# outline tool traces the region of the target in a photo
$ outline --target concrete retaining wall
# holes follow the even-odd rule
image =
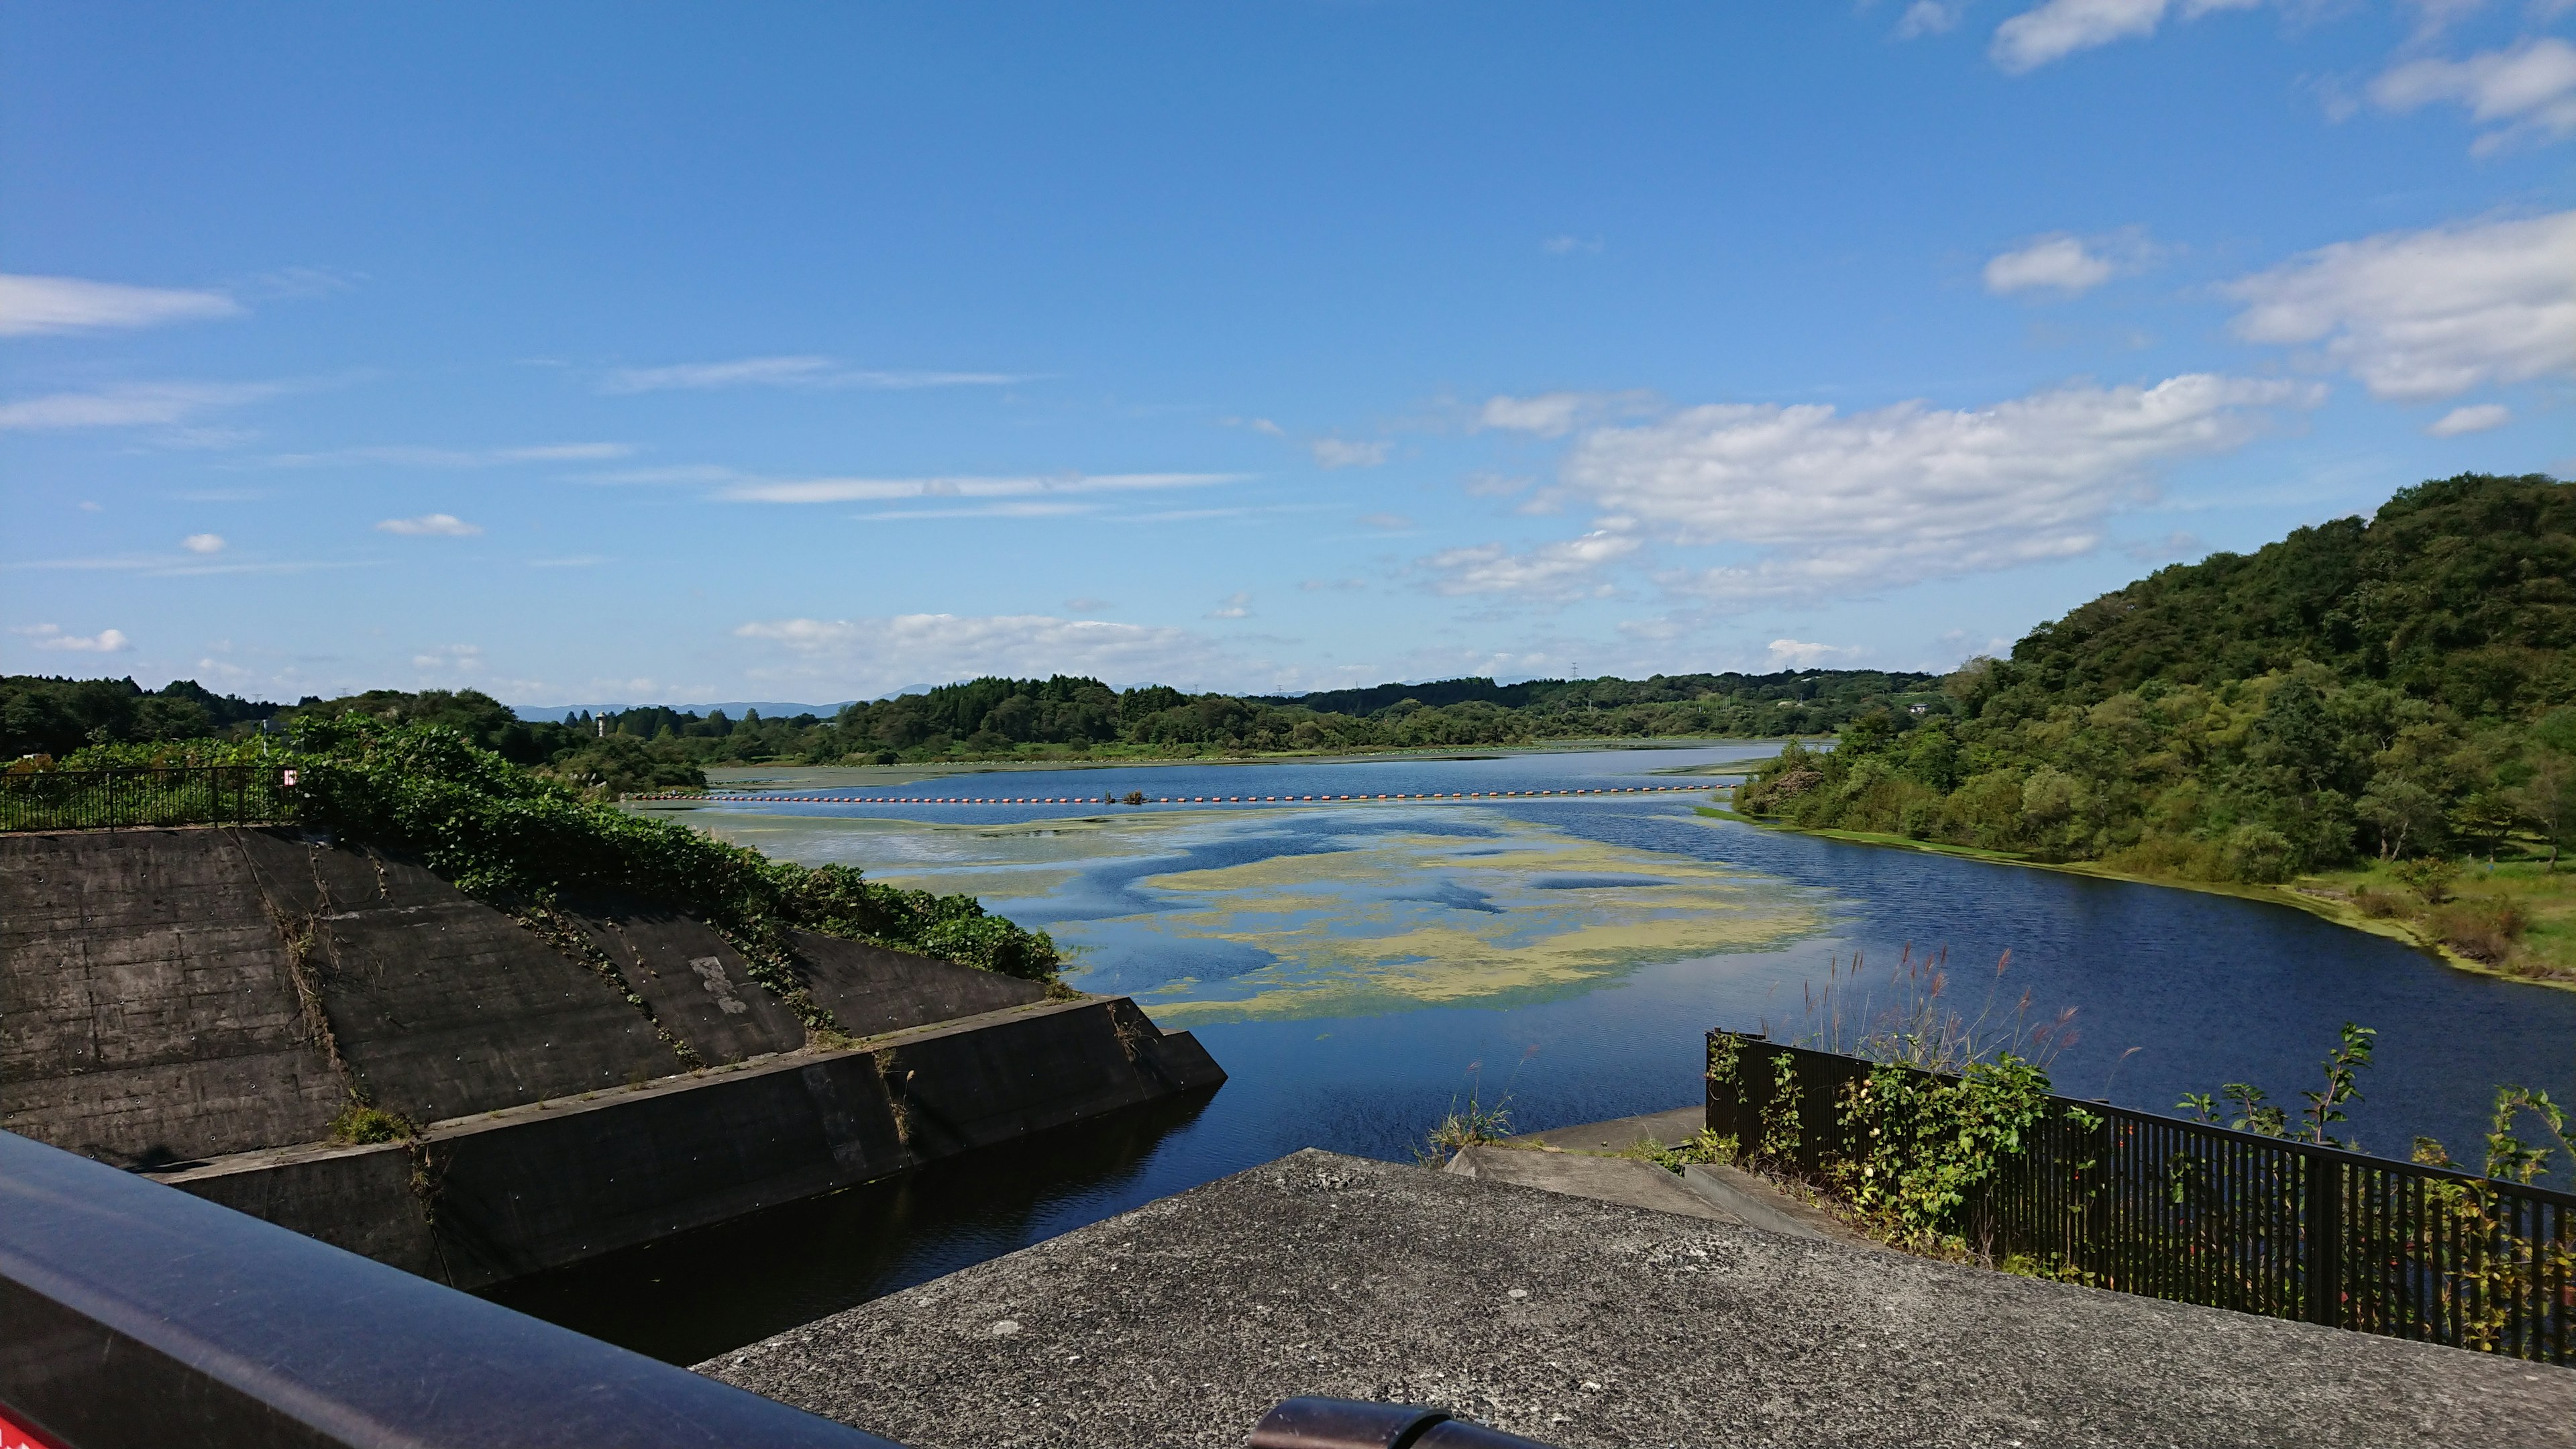
[[[1047,1003],[1041,985],[872,946],[797,932],[792,941],[808,992],[864,1050],[814,1050],[795,1012],[752,979],[747,961],[702,921],[636,902],[588,901],[532,925],[459,893],[416,863],[284,830],[178,829],[0,835],[0,1127],[158,1176],[187,1190],[411,1270],[467,1286],[496,1281],[1223,1079],[1188,1035],[1164,1036],[1125,999]],[[335,1115],[360,1099],[427,1128],[411,1143],[350,1148],[325,1142]]]
[[[912,1168],[926,1161],[1221,1083],[1223,1074],[1188,1034],[1162,1035],[1126,998],[1038,1004],[878,1038],[852,1050],[799,1053],[677,1079],[434,1124],[416,1144],[287,1153],[255,1153],[155,1175],[181,1189],[456,1286],[473,1288]]]

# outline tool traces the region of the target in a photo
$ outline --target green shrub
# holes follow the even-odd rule
[[[793,991],[782,972],[788,928],[875,942],[1032,980],[1052,980],[1061,961],[1050,937],[987,914],[972,897],[907,890],[867,881],[857,869],[778,862],[673,822],[646,818],[586,800],[571,786],[522,770],[441,725],[394,725],[355,713],[304,726],[298,795],[303,822],[411,855],[470,894],[505,904],[551,904],[564,892],[631,895],[692,911],[743,944],[774,990]]]

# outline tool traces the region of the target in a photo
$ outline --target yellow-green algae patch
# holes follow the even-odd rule
[[[1157,1019],[1175,1022],[1361,1015],[1414,1007],[1535,1000],[1577,993],[1646,963],[1770,947],[1821,925],[1820,901],[1777,880],[1682,857],[1601,844],[1520,822],[1499,822],[1499,839],[1389,833],[1331,853],[1277,856],[1240,865],[1153,877],[1141,883],[1181,900],[1181,907],[1116,923],[1179,938],[1234,943],[1270,954],[1272,963],[1223,980],[1178,980],[1142,998]]]

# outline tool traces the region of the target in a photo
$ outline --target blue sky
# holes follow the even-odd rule
[[[2427,476],[2576,469],[2569,386],[2576,373],[2576,5],[2518,0],[1883,0],[1883,4],[1026,6],[0,6],[0,468],[8,496],[0,670],[196,680],[260,696],[469,684],[516,702],[851,698],[991,671],[1266,691],[1405,678],[1832,666],[1947,668],[2148,569],[2360,510]]]

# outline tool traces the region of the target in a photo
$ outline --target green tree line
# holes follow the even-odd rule
[[[1947,706],[1929,674],[1811,670],[1497,683],[1481,677],[1292,697],[1193,694],[1155,685],[1119,691],[1089,677],[984,678],[816,714],[770,717],[647,707],[530,721],[478,691],[379,691],[283,706],[213,695],[184,680],[150,695],[128,680],[80,681],[27,676],[0,677],[0,752],[100,763],[169,757],[172,742],[204,738],[255,739],[263,727],[282,742],[310,722],[356,713],[387,723],[443,725],[503,759],[606,794],[703,784],[705,765],[738,763],[885,764],[1025,759],[1178,758],[1269,752],[1496,746],[1582,738],[1757,737],[1827,733],[1868,712]]]

